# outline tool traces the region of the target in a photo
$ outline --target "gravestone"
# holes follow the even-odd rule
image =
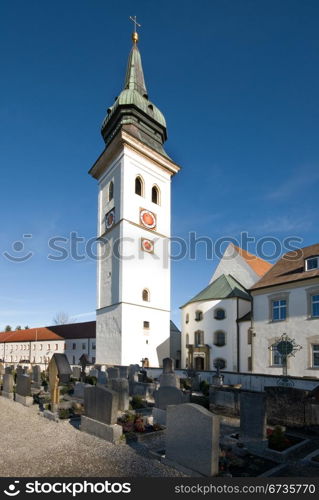
[[[168,358],[170,357],[163,359],[163,372],[164,374],[169,373],[174,373],[174,362],[173,358]]]
[[[119,377],[122,378],[128,378],[129,372],[129,367],[127,366],[119,366]]]
[[[76,366],[72,367],[72,374],[73,378],[77,379],[75,380],[80,380],[81,376],[81,368],[79,366]]]
[[[309,390],[299,389],[294,387],[274,386],[265,387],[267,406],[267,416],[270,422],[274,425],[288,425],[294,427],[306,425],[305,416],[305,406],[310,395],[311,394]]]
[[[10,373],[5,373],[3,376],[3,385],[2,396],[8,399],[9,399],[13,400],[14,396],[13,394],[14,380],[13,375]]]
[[[16,369],[16,372],[17,376],[20,375],[24,374],[24,370],[22,366],[18,365]]]
[[[167,412],[166,447],[165,463],[177,463],[186,469],[198,472],[206,476],[214,476],[218,474],[220,425],[219,417],[211,413],[206,409],[201,406],[190,403],[168,407]]]
[[[71,368],[66,355],[59,353],[54,353],[50,361],[48,369],[49,375],[49,379],[51,398],[51,406],[52,412],[57,412],[58,406],[60,399],[60,394],[59,385],[69,383],[72,372]]]
[[[242,391],[240,395],[240,438],[242,442],[253,441],[262,441],[266,439],[266,393]]]
[[[137,395],[141,396],[145,398],[152,398],[154,394],[156,388],[155,383],[151,383],[133,382],[135,383],[129,385],[130,395]]]
[[[112,390],[116,392],[118,395],[118,410],[121,411],[125,411],[129,409],[129,387],[128,380],[124,378],[119,378],[117,379],[111,379],[112,386]]]
[[[156,391],[154,393],[155,407],[162,410],[166,410],[168,405],[178,405],[182,404],[187,403],[188,399],[188,395],[186,395],[179,389],[175,387],[168,386],[166,387],[161,387]]]
[[[88,354],[82,354],[79,360],[81,367],[81,378],[80,376],[81,381],[85,381],[84,380],[86,376],[86,368],[89,364],[89,359],[87,355]]]
[[[98,376],[99,370],[95,368],[91,368],[89,374],[91,376],[97,378]]]
[[[171,358],[166,358],[164,359],[163,360],[163,372],[160,376],[159,378],[160,386],[163,387],[169,386],[173,387],[180,388],[180,378],[175,374],[174,369],[174,360]]]
[[[81,415],[81,431],[87,432],[113,443],[118,443],[122,435],[122,426],[117,424],[117,415],[119,402],[117,393],[105,387],[97,386],[86,387],[84,391],[84,403],[85,415]]]
[[[33,384],[37,387],[39,387],[42,385],[41,372],[41,367],[38,365],[34,365],[32,368],[32,381],[35,383]]]
[[[26,406],[31,406],[33,403],[33,398],[31,395],[31,378],[30,376],[25,374],[20,374],[22,375],[17,375],[16,386],[16,399],[15,397],[16,402],[20,403]]]
[[[101,385],[106,386],[106,385],[108,381],[108,377],[106,372],[104,371],[99,371],[97,379],[97,383]]]
[[[138,381],[138,373],[140,368],[139,365],[131,365],[128,367],[128,371],[129,389],[129,394],[132,395],[134,394],[134,386]]]
[[[74,398],[84,399],[84,391],[86,387],[93,387],[89,384],[86,384],[82,382],[76,382],[75,385],[73,395]]]
[[[109,380],[119,378],[119,368],[115,367],[109,367],[107,370]]]
[[[103,423],[111,425],[116,423],[117,419],[118,399],[118,394],[111,390],[104,387],[92,386],[85,388],[84,393],[84,403],[85,415],[93,419]]]

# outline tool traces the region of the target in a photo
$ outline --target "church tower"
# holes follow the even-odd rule
[[[124,365],[140,363],[143,358],[151,366],[161,366],[163,357],[169,354],[165,347],[169,345],[170,327],[170,271],[169,244],[171,232],[171,177],[179,171],[179,166],[173,162],[165,152],[163,145],[167,138],[165,117],[149,99],[145,83],[140,53],[138,47],[138,35],[136,31],[132,34],[133,44],[129,57],[123,90],[108,109],[101,131],[105,144],[105,149],[89,172],[98,182],[98,229],[97,299],[96,362],[100,364],[119,364]]]

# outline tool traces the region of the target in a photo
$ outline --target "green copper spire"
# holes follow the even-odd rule
[[[135,90],[144,97],[148,98],[147,97],[147,91],[145,83],[140,53],[136,43],[134,43],[129,56],[124,86],[124,89],[130,89]]]
[[[107,115],[103,122],[101,132],[107,147],[117,133],[121,128],[138,139],[145,144],[163,155],[167,156],[165,151],[163,145],[167,138],[165,118],[159,109],[148,99],[148,95],[144,78],[141,56],[137,46],[138,38],[136,30],[132,35],[133,45],[129,55],[124,85],[124,88],[116,99],[113,105],[107,109]]]

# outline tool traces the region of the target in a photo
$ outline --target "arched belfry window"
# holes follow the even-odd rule
[[[158,204],[160,203],[160,192],[158,187],[154,185],[152,188],[152,202]]]
[[[147,301],[148,303],[150,300],[150,294],[148,289],[143,289],[142,296],[143,301]]]
[[[140,196],[143,196],[143,181],[141,177],[139,176],[137,176],[135,180],[135,193]]]
[[[114,184],[112,180],[109,185],[109,191],[108,200],[111,201],[113,199],[114,195]]]

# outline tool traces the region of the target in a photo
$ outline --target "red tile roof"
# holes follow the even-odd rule
[[[239,247],[234,245],[234,247],[238,252],[240,256],[244,258],[244,259],[257,275],[261,277],[262,276],[272,268],[273,264],[270,263],[243,249]]]
[[[282,256],[273,266],[251,289],[252,290],[283,284],[316,277],[319,277],[319,269],[305,271],[305,259],[315,256],[319,256],[319,244],[315,244],[304,248],[289,252]]]
[[[8,332],[0,332],[0,343],[7,342],[19,342],[34,341],[39,340],[37,341],[56,340],[63,340],[63,338],[49,330],[48,328],[34,328],[32,329],[20,330]]]
[[[0,332],[0,343],[7,342],[16,342],[56,340],[72,339],[95,338],[96,336],[96,321],[90,321],[92,322],[78,323],[36,328],[6,332]]]

